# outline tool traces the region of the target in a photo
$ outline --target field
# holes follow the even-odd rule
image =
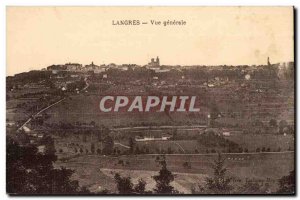
[[[52,103],[62,98],[59,96],[54,94],[55,90],[40,86],[41,87],[35,88],[28,88],[16,89],[11,91],[7,91],[6,112],[6,122],[12,122],[21,123],[26,121],[31,116]]]
[[[114,112],[104,113],[100,111],[99,107],[100,97],[97,95],[92,94],[90,95],[85,95],[84,94],[80,95],[72,96],[60,104],[50,109],[46,113],[51,117],[44,122],[47,123],[57,123],[61,122],[68,123],[74,123],[78,121],[85,123],[89,123],[93,120],[98,126],[103,125],[108,127],[129,126],[148,124],[162,125],[175,124],[205,124],[206,122],[201,113],[201,117],[199,114],[176,113],[176,112],[168,114],[164,112],[158,113],[160,112],[143,113],[135,112],[131,113],[125,112]]]
[[[148,155],[126,156],[113,157],[90,155],[88,156],[81,156],[72,158],[65,162],[57,162],[55,166],[64,166],[76,170],[73,178],[78,179],[81,185],[88,186],[91,190],[98,191],[102,189],[107,189],[114,190],[115,188],[113,177],[116,172],[120,172],[123,175],[130,175],[135,183],[139,177],[143,178],[149,183],[149,187],[153,187],[153,181],[150,177],[158,173],[160,166],[157,160],[162,158],[158,155]],[[225,164],[228,169],[228,174],[235,177],[235,182],[238,183],[245,181],[246,177],[248,179],[267,181],[273,189],[277,187],[276,183],[277,179],[288,173],[294,167],[294,153],[290,152],[284,153],[279,153],[227,154],[222,155],[226,159]],[[166,159],[168,167],[173,173],[177,174],[175,179],[174,186],[184,192],[189,192],[194,183],[203,183],[204,177],[212,174],[211,165],[217,154],[207,154],[205,155],[166,155]],[[186,162],[191,163],[191,168],[188,169],[182,165]]]
[[[135,142],[136,147],[137,147],[145,153],[155,154],[158,153],[165,153],[170,154],[175,153],[185,153],[189,154],[210,152],[213,150],[221,152],[228,152],[228,148],[214,145],[215,146],[209,146],[199,142],[198,136],[203,130],[198,128],[184,129],[179,129],[177,126],[177,132],[176,134],[177,140],[155,141]],[[279,151],[294,151],[294,135],[264,134],[249,134],[237,133],[229,136],[223,136],[224,140],[232,141],[239,145],[243,150],[247,149],[250,152],[255,152],[258,148],[262,151],[278,152]],[[91,144],[95,145],[95,150],[103,148],[103,143],[98,139],[97,134],[100,130],[95,130],[96,133],[92,134],[88,132],[83,132],[79,134],[74,134],[73,130],[64,130],[65,136],[62,138],[57,136],[59,131],[60,130],[52,130],[51,134],[57,137],[55,144],[57,152],[61,149],[65,153],[73,155],[76,148],[79,153],[79,150],[83,148],[84,154],[87,150],[90,154]],[[116,148],[120,150],[122,154],[128,150],[130,145],[129,142],[129,138],[135,138],[135,136],[140,135],[148,136],[149,135],[154,136],[167,135],[172,136],[173,128],[159,130],[159,131],[154,130],[142,129],[135,131],[131,128],[124,130],[112,131],[110,134],[113,139],[115,144],[112,148]]]
[[[281,151],[285,151],[289,149],[294,151],[294,135],[285,135],[287,136],[281,135],[258,135],[248,134],[240,135],[236,134],[238,135],[233,135],[229,137],[227,137],[228,139],[237,143],[246,148],[250,151],[254,151],[258,148],[262,149],[263,147],[268,148],[272,151],[276,151],[280,148]]]

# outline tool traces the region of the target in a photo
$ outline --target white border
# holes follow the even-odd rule
[[[6,168],[5,164],[6,156],[5,140],[6,134],[5,130],[6,108],[5,81],[6,75],[6,6],[295,6],[298,10],[298,16],[299,14],[300,5],[299,0],[271,0],[267,1],[257,0],[206,0],[199,1],[191,0],[181,0],[183,1],[175,0],[170,1],[154,0],[125,0],[111,0],[103,2],[95,0],[67,0],[63,1],[59,0],[44,1],[38,0],[1,0],[0,5],[0,61],[1,65],[0,70],[0,84],[1,88],[0,97],[1,101],[0,108],[2,111],[0,114],[0,124],[1,128],[0,149],[0,195],[1,199],[7,199],[15,197],[9,197],[6,193],[6,179],[5,181]],[[42,197],[44,198],[65,199],[68,197]],[[116,199],[120,197],[100,197],[103,199]],[[18,199],[30,199],[34,197],[18,197]],[[146,197],[149,198],[162,199],[167,197]],[[276,197],[272,196],[272,199],[282,199],[282,197]],[[297,83],[297,94],[299,94],[299,86]],[[297,192],[300,192],[298,187],[299,181],[297,181]],[[297,77],[299,77],[300,71],[298,68],[297,73]],[[224,197],[227,199],[232,199],[236,197]],[[299,135],[297,138],[297,143],[299,146]],[[296,57],[299,57],[299,51],[297,51]],[[297,160],[299,160],[299,155],[297,151]],[[209,197],[212,198],[225,198],[223,197]],[[299,24],[299,20],[297,20],[297,28]],[[299,108],[299,97],[297,103]],[[123,197],[128,199],[134,197]],[[172,196],[171,198],[181,198]],[[197,198],[205,198],[203,197],[194,197]],[[269,198],[267,197],[258,197],[261,198]],[[296,175],[300,173],[296,171]],[[297,116],[297,123],[298,121],[298,114]]]

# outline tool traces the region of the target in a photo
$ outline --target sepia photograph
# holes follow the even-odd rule
[[[6,141],[6,193],[11,196],[71,195],[92,195],[107,196],[114,195],[151,196],[172,195],[176,196],[191,195],[296,195],[295,156],[296,146],[295,133],[296,129],[295,82],[296,72],[294,58],[295,7],[288,6],[121,6],[6,6],[6,137],[1,139]]]

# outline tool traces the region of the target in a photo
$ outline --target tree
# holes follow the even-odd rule
[[[269,193],[269,188],[263,185],[263,184],[256,181],[246,181],[242,186],[237,189],[236,193],[241,194],[265,194]]]
[[[146,182],[142,179],[139,179],[138,182],[134,187],[134,191],[139,194],[143,194],[147,192],[145,190],[146,186]]]
[[[107,136],[106,136],[103,141],[104,146],[103,149],[103,154],[106,155],[111,155],[113,151],[114,143],[113,139],[111,138],[113,137]]]
[[[169,154],[173,154],[173,152],[171,148],[172,147],[168,147],[167,152]]]
[[[290,171],[289,175],[285,176],[281,177],[278,182],[279,186],[279,190],[278,188],[277,193],[282,194],[295,194],[295,170],[291,170],[293,171]]]
[[[55,147],[53,138],[50,136],[45,136],[47,137],[43,137],[40,142],[41,145],[45,145],[45,154],[55,154]]]
[[[145,153],[148,154],[150,153],[150,151],[148,147],[145,148]]]
[[[226,174],[227,169],[224,167],[224,163],[225,159],[224,160],[219,152],[217,160],[215,160],[213,165],[212,167],[214,170],[214,176],[212,177],[208,177],[206,180],[206,185],[207,191],[208,193],[217,194],[228,194],[232,191],[233,187],[231,185],[232,179],[231,177],[227,177]]]
[[[94,127],[96,126],[96,123],[93,121],[92,122],[91,120],[90,125]]]
[[[121,177],[119,173],[116,173],[114,177],[115,180],[117,185],[118,193],[121,194],[140,194],[151,193],[150,191],[146,191],[145,189],[146,187],[146,183],[143,179],[139,179],[137,184],[135,185],[132,183],[131,178],[132,177]]]
[[[135,150],[135,154],[140,154],[140,150],[138,146],[136,146]]]
[[[99,154],[100,156],[101,152],[101,149],[98,148],[97,150],[97,154]]]
[[[134,141],[132,137],[130,137],[129,140],[129,148],[130,146],[129,153],[132,154],[133,154],[134,150]]]
[[[7,172],[7,192],[10,194],[16,194],[20,195],[29,194],[83,194],[83,193],[87,194],[90,192],[87,190],[79,187],[78,181],[72,180],[71,181],[71,177],[74,171],[69,169],[64,168],[56,169],[53,166],[53,162],[55,162],[57,158],[54,153],[48,152],[44,154],[38,153],[37,147],[30,145],[24,145],[20,146],[17,142],[10,138],[8,138],[7,145],[7,164],[6,168]]]
[[[97,135],[97,140],[99,143],[102,139],[102,135],[101,132],[97,132],[96,137]]]
[[[279,153],[281,150],[280,146],[277,150]]]
[[[277,121],[275,119],[271,119],[269,122],[270,127],[277,127]]]
[[[187,169],[191,169],[191,163],[187,162],[184,162],[183,165],[183,167]]]
[[[115,180],[117,184],[117,187],[119,194],[132,194],[134,191],[133,187],[133,183],[131,182],[131,178],[129,177],[121,177],[119,173],[116,173],[114,177]]]
[[[177,129],[173,129],[172,134],[172,138],[173,140],[177,140],[178,139],[177,136]]]
[[[287,121],[283,120],[282,119],[279,123],[279,133],[282,134],[284,133],[284,127],[285,129],[288,125]]]
[[[85,142],[87,142],[87,136],[84,134],[82,137],[82,141]]]
[[[94,143],[91,143],[91,153],[94,154],[95,152],[95,147]]]
[[[253,122],[253,126],[259,127],[263,127],[264,123],[263,125],[263,122],[257,119]]]
[[[165,159],[161,161],[160,162],[160,163],[162,166],[161,170],[159,171],[159,175],[153,176],[154,181],[155,179],[156,185],[156,186],[154,190],[157,194],[175,194],[179,192],[173,189],[175,188],[169,184],[172,182],[173,182],[175,177],[174,176],[171,171],[170,172],[167,168],[167,165]]]

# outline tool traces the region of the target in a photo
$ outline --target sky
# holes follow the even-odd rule
[[[113,63],[120,64],[135,64],[144,65],[148,63],[152,57],[160,56],[161,65],[258,65],[267,63],[267,57],[270,57],[271,63],[294,61],[294,54],[293,7],[287,7],[7,7],[6,17],[7,23],[6,36],[7,76],[31,70],[38,70],[54,64],[63,64],[69,62],[74,62],[84,64],[89,64],[93,61],[96,65]],[[187,21],[185,26],[175,26],[151,25],[150,20],[163,21],[170,20]],[[112,25],[114,20],[138,20],[149,23],[133,26],[122,26]]]

